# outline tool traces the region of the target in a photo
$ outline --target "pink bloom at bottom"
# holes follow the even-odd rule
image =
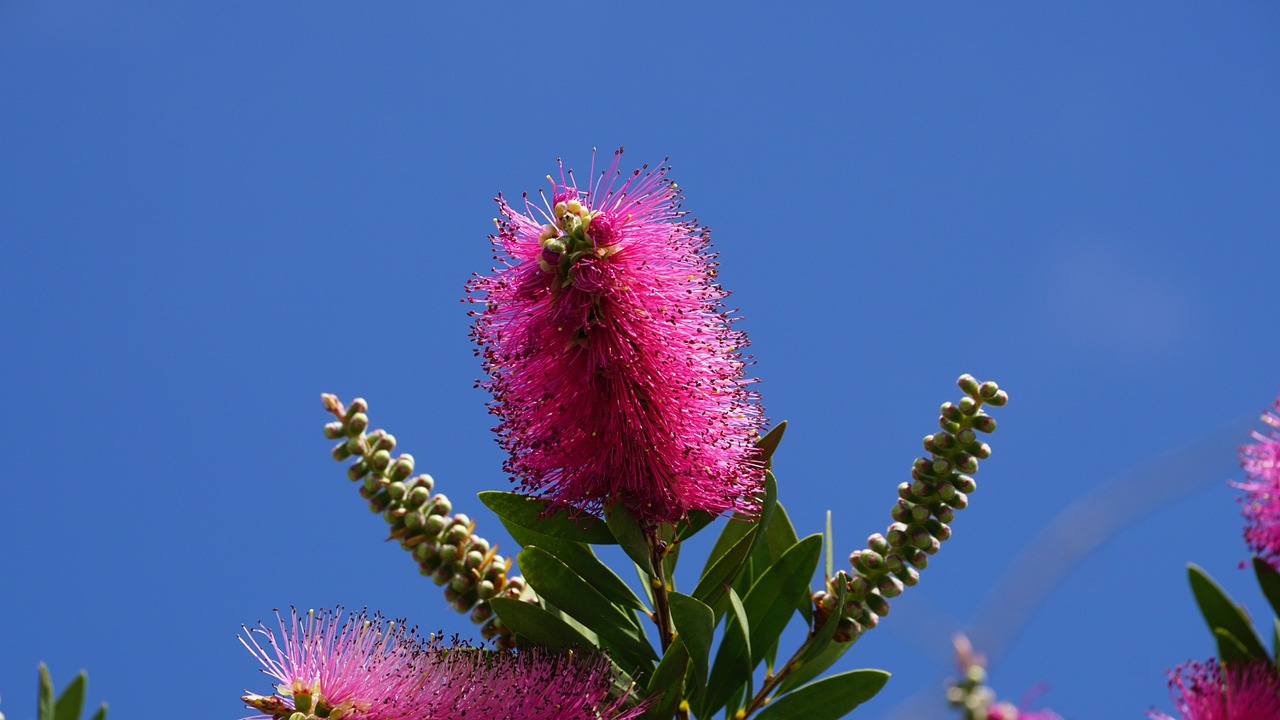
[[[1224,669],[1213,659],[1204,664],[1192,662],[1180,666],[1168,674],[1171,699],[1183,720],[1280,720],[1280,677],[1274,667],[1264,660],[1230,664]],[[1147,713],[1152,720],[1174,720],[1171,716],[1154,709]]]
[[[1002,702],[991,706],[988,712],[986,720],[1061,720],[1060,716],[1051,710],[1047,709],[1031,710],[1020,709],[1009,703]]]
[[[1242,513],[1246,519],[1245,538],[1252,551],[1273,567],[1280,569],[1280,398],[1276,399],[1271,410],[1264,413],[1261,419],[1273,428],[1267,433],[1253,432],[1256,443],[1240,447],[1241,464],[1248,478],[1246,482],[1232,484],[1236,487],[1246,491],[1246,496],[1240,499],[1244,505]]]
[[[617,688],[617,675],[606,656],[571,653],[562,655],[539,651],[495,651],[423,638],[400,622],[385,623],[381,617],[355,613],[342,620],[342,610],[329,611],[309,612],[301,620],[295,610],[288,622],[278,616],[281,636],[261,624],[240,640],[278,682],[274,695],[244,695],[246,705],[263,713],[244,720],[283,719],[298,713],[309,720],[485,720],[491,718],[518,718],[522,720],[633,720],[647,708]]]

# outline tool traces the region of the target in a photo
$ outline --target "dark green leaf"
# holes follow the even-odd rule
[[[590,544],[615,544],[615,539],[603,522],[588,514],[574,509],[556,505],[547,500],[508,492],[485,491],[478,494],[479,499],[502,519],[540,533],[563,539]]]
[[[92,720],[106,720],[107,710],[107,705],[104,701],[92,718]]]
[[[814,534],[799,541],[758,577],[742,602],[746,616],[750,621],[749,643],[740,643],[732,626],[737,619],[730,619],[727,624],[724,641],[720,645],[710,674],[705,709],[713,712],[725,702],[733,688],[728,678],[736,673],[743,662],[753,669],[763,658],[765,651],[778,639],[795,609],[795,599],[801,590],[808,588],[821,553],[822,535]]]
[[[85,690],[86,674],[82,670],[78,676],[71,681],[58,698],[55,705],[55,720],[79,720],[82,710]]]
[[[809,681],[823,672],[841,656],[853,642],[835,643],[838,647],[833,648],[833,638],[840,619],[838,613],[831,615],[818,631],[814,633],[800,653],[792,661],[792,670],[779,686],[777,693],[782,694]],[[844,608],[847,593],[847,584],[838,583],[835,607]]]
[[[695,671],[696,688],[700,690],[705,685],[709,669],[709,657],[715,625],[715,617],[711,608],[694,598],[680,593],[673,592],[668,595],[674,627],[687,651]]]
[[[552,554],[536,546],[529,546],[519,553],[517,560],[527,582],[541,596],[594,632],[600,640],[608,643],[627,660],[640,667],[658,660],[657,655],[638,629],[628,619],[625,611],[613,604],[603,595]]]
[[[667,650],[657,668],[650,678],[647,689],[650,696],[660,697],[644,714],[644,720],[670,720],[683,695],[683,680],[689,661],[689,655],[683,643],[677,639]]]
[[[736,542],[724,552],[705,570],[694,591],[692,596],[712,608],[717,618],[727,610],[725,587],[734,581],[748,558],[754,539],[757,526],[740,523],[748,528],[746,533],[737,537]],[[731,521],[731,525],[738,521]]]
[[[666,583],[669,589],[674,589],[675,585],[674,577],[674,573],[682,545],[679,543],[673,543],[668,545],[667,551],[662,560],[663,576]]]
[[[43,663],[39,663],[38,695],[38,720],[55,720],[55,701],[52,681],[47,666]]]
[[[1250,657],[1268,659],[1269,656],[1242,609],[1199,567],[1189,563],[1188,568],[1190,582],[1194,596],[1211,631],[1215,633],[1219,629],[1224,630],[1237,641]]]
[[[597,557],[588,545],[547,536],[520,526],[503,519],[503,523],[515,541],[523,547],[538,546],[554,555],[613,602],[624,607],[631,607],[642,611],[646,608],[628,585]]]
[[[715,520],[719,516],[702,510],[694,510],[689,512],[687,518],[678,522],[676,526],[676,535],[679,540],[685,540],[692,536]]]
[[[880,670],[864,669],[838,674],[802,687],[788,695],[772,700],[757,716],[758,720],[790,720],[802,718],[806,720],[837,720],[876,695],[889,679],[889,673]]]
[[[1249,653],[1242,643],[1228,631],[1222,628],[1214,628],[1213,634],[1217,643],[1221,662],[1225,664],[1249,660]]]
[[[1280,573],[1264,560],[1256,556],[1253,559],[1253,564],[1258,581],[1264,595],[1269,602],[1276,616],[1280,618]]]
[[[624,506],[618,503],[614,503],[605,508],[605,522],[614,539],[640,568],[652,574],[654,572],[647,536],[634,517]]]
[[[767,433],[757,441],[756,446],[759,449],[762,460],[767,463],[771,463],[771,459],[779,444],[785,432],[788,422],[784,420],[774,427]]]
[[[799,539],[786,511],[779,501],[765,530],[765,538],[771,559],[775,560],[796,543]]]
[[[537,605],[520,600],[505,598],[493,598],[490,602],[492,608],[505,625],[514,633],[523,637],[537,646],[552,650],[571,648],[591,648],[597,646],[597,642],[587,637],[561,619]]]
[[[741,643],[745,648],[739,667],[730,668],[728,685],[735,688],[741,686],[744,679],[746,684],[745,697],[750,698],[753,693],[753,667],[749,659],[751,652],[751,639],[749,617],[738,594],[730,587],[727,592],[732,610],[732,615],[735,622],[727,623],[726,628],[725,642]],[[730,630],[730,626],[736,627],[739,631],[736,635]],[[708,692],[708,699],[713,698],[712,694]]]
[[[735,514],[728,520],[714,544],[703,569],[701,576],[706,577],[710,569],[731,549],[744,537],[755,532],[759,526],[755,521]],[[746,549],[749,553],[750,546]]]

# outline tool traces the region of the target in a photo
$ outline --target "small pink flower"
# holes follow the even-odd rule
[[[298,712],[310,720],[474,720],[488,718],[519,718],[523,720],[632,720],[644,712],[646,705],[617,690],[617,675],[607,658],[601,655],[558,655],[541,651],[493,651],[419,637],[416,630],[361,613],[342,620],[342,610],[310,612],[300,619],[295,610],[288,623],[277,614],[281,636],[261,624],[240,640],[261,663],[265,672],[279,681],[274,695],[244,695],[246,705],[263,713],[244,720],[285,719]]]
[[[675,184],[666,177],[667,167],[637,170],[618,184],[618,153],[611,165],[588,187],[579,189],[570,171],[553,184],[551,201],[536,205],[526,198],[523,214],[498,197],[501,219],[492,240],[501,266],[488,276],[476,276],[467,284],[472,301],[486,305],[475,317],[473,335],[483,357],[500,444],[511,454],[504,467],[525,490],[592,513],[609,502],[620,501],[645,525],[675,521],[693,510],[754,512],[764,473],[753,446],[764,420],[740,351],[748,342],[722,304],[728,293],[716,283],[716,266],[707,231],[686,218]]]
[[[265,713],[252,718],[277,717],[295,708],[305,713],[317,712],[335,720],[397,720],[421,717],[422,701],[416,692],[421,680],[415,668],[422,655],[420,638],[402,623],[385,624],[380,616],[367,617],[363,612],[343,618],[341,608],[332,612],[310,611],[301,619],[295,609],[288,624],[277,614],[281,637],[261,623],[239,639],[263,666],[264,671],[278,680],[276,696],[245,695],[246,704]]]
[[[1280,398],[1276,399],[1271,410],[1263,413],[1262,420],[1272,427],[1266,434],[1256,431],[1252,433],[1256,443],[1240,447],[1241,464],[1247,475],[1247,482],[1231,483],[1245,492],[1242,513],[1246,519],[1245,536],[1246,542],[1254,553],[1273,567],[1280,569]]]
[[[1170,697],[1183,720],[1280,720],[1280,677],[1273,666],[1264,660],[1229,664],[1224,671],[1214,659],[1203,664],[1192,662],[1180,666],[1169,673]],[[1154,720],[1174,720],[1168,715],[1155,709],[1148,711],[1148,717]]]

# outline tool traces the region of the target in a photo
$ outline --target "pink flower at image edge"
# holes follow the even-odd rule
[[[1280,720],[1280,676],[1272,665],[1265,660],[1256,660],[1240,663],[1231,663],[1224,669],[1214,659],[1204,663],[1189,662],[1169,672],[1169,682],[1171,699],[1182,720]],[[1147,713],[1152,720],[1174,720],[1171,716],[1154,709]]]
[[[1265,433],[1253,431],[1255,443],[1240,447],[1241,466],[1246,471],[1247,481],[1231,484],[1244,491],[1242,514],[1246,520],[1244,533],[1247,544],[1255,555],[1280,570],[1280,398],[1276,399],[1271,410],[1264,413],[1261,419],[1272,428]]]
[[[474,315],[473,336],[482,355],[499,442],[510,455],[504,467],[525,491],[593,513],[612,501],[622,503],[646,526],[678,520],[693,510],[754,513],[765,471],[753,447],[765,420],[741,353],[748,341],[723,306],[727,293],[716,281],[717,268],[706,230],[687,219],[666,167],[642,168],[623,178],[618,170],[619,150],[609,167],[584,188],[578,188],[571,170],[552,183],[552,198],[536,205],[526,197],[521,213],[499,196],[498,233],[491,237],[500,266],[487,276],[476,275],[467,285],[472,301],[486,306]]]

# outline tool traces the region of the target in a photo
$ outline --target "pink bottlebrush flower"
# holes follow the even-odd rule
[[[1232,483],[1235,487],[1246,491],[1246,496],[1240,499],[1244,506],[1242,512],[1246,519],[1245,536],[1246,542],[1254,553],[1273,567],[1280,569],[1280,398],[1276,399],[1271,411],[1264,412],[1262,420],[1273,428],[1268,433],[1252,432],[1256,443],[1240,447],[1241,464],[1248,478],[1246,482]]]
[[[1272,665],[1263,660],[1229,664],[1224,670],[1214,659],[1203,664],[1192,662],[1180,666],[1169,673],[1170,697],[1183,720],[1280,720],[1280,676]],[[1170,716],[1155,709],[1148,711],[1148,717],[1154,720],[1175,720]]]
[[[617,676],[607,658],[601,655],[558,655],[539,650],[495,652],[470,648],[456,648],[433,653],[425,671],[428,679],[422,690],[432,698],[424,717],[433,720],[468,720],[472,718],[518,718],[522,720],[630,720],[644,714],[646,704],[627,706],[630,700],[627,694],[616,691]]]
[[[552,183],[552,199],[537,206],[526,197],[523,214],[497,197],[502,218],[493,241],[501,266],[489,276],[476,276],[467,284],[472,301],[486,304],[484,311],[474,313],[473,337],[481,349],[500,443],[511,454],[504,466],[523,489],[592,513],[609,502],[620,501],[645,525],[676,521],[692,510],[754,512],[764,471],[753,447],[764,421],[758,398],[745,374],[741,350],[748,342],[722,304],[728,293],[717,284],[715,256],[709,249],[709,232],[687,218],[667,167],[637,170],[618,185],[618,150],[611,165],[590,187],[578,189],[571,170]]]
[[[993,705],[989,708],[986,720],[1061,720],[1061,717],[1050,709],[1028,710],[1019,708],[1007,702],[1001,702]]]
[[[239,639],[261,663],[265,672],[280,681],[273,696],[247,695],[242,698],[248,706],[265,713],[251,718],[287,717],[295,710],[336,720],[407,720],[421,717],[426,698],[420,696],[421,674],[416,667],[424,660],[421,639],[402,623],[385,624],[380,616],[367,617],[363,612],[342,619],[342,610],[309,612],[302,618],[293,610],[289,624],[277,614],[281,637],[261,623]]]

